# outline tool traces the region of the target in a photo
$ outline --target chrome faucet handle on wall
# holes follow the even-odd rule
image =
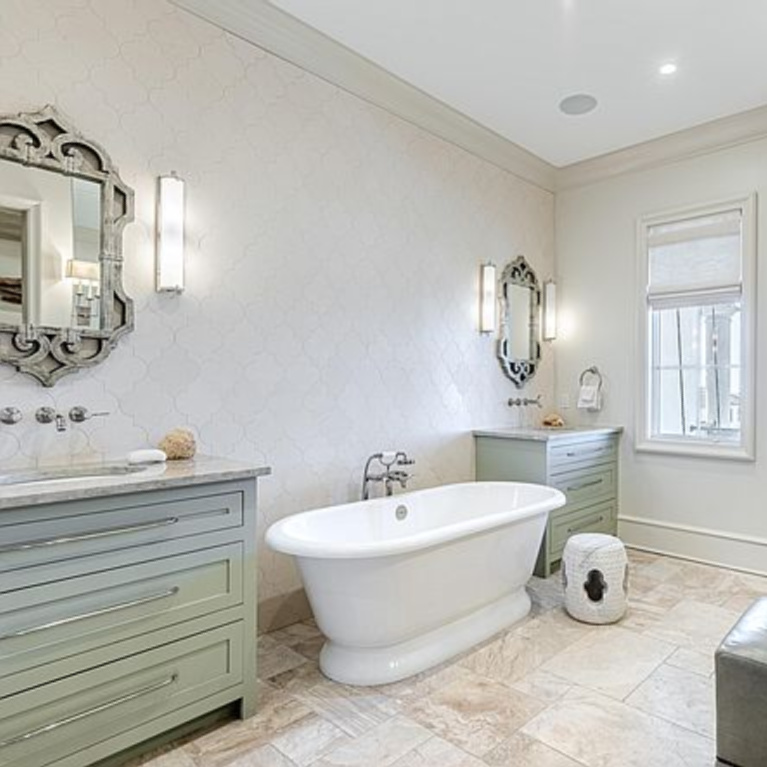
[[[7,425],[12,425],[16,424],[22,420],[22,414],[21,409],[11,406],[0,409],[0,423]]]

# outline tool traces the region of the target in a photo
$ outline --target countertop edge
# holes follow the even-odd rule
[[[553,427],[547,431],[543,427],[527,429],[511,427],[507,428],[497,428],[479,429],[471,431],[474,437],[484,437],[500,439],[540,442],[576,440],[590,436],[620,434],[625,430],[622,426],[598,426],[594,427],[581,427],[565,429],[558,429]]]
[[[195,462],[172,462],[167,463],[173,468],[190,468],[190,473],[173,476],[166,476],[151,474],[147,476],[135,475],[128,477],[83,480],[83,485],[78,487],[72,480],[66,480],[66,486],[57,486],[54,480],[36,487],[33,482],[0,488],[0,511],[104,497],[120,496],[136,493],[154,492],[168,489],[248,479],[256,479],[272,474],[269,466],[251,466],[220,460],[227,465],[217,469],[212,466],[206,470],[205,463],[207,459],[201,456],[202,464],[195,467],[201,473],[195,474],[190,465]],[[13,495],[15,489],[27,491]],[[4,491],[11,494],[3,497]],[[211,459],[215,463],[220,459]]]

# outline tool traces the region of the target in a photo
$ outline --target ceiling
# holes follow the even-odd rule
[[[272,4],[558,168],[720,118],[767,104],[767,2],[761,0],[366,0],[271,0]],[[591,93],[599,102],[593,113],[569,117],[557,109],[562,98],[575,93]],[[675,76],[660,76],[658,67],[671,61],[679,65]]]

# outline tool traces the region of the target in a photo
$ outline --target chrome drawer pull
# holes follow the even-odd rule
[[[567,534],[571,534],[591,526],[591,525],[600,523],[604,520],[604,516],[600,514],[599,518],[587,520],[579,524],[574,526],[567,529]]]
[[[172,597],[180,591],[179,587],[175,586],[162,592],[97,609],[90,612],[60,619],[44,624],[0,635],[0,641],[23,636],[85,620],[90,618],[97,617]]]
[[[594,480],[577,485],[573,486],[569,486],[565,489],[569,492],[577,491],[583,489],[601,484],[604,480],[601,477],[600,479]]]
[[[585,456],[594,455],[605,452],[608,448],[596,448],[584,452],[579,454],[578,452],[574,451],[567,452],[566,455],[568,457],[576,457],[579,455]]]
[[[0,742],[0,749],[20,743],[56,730],[62,727],[82,720],[160,690],[176,682],[179,677],[175,672],[173,675],[162,681],[132,692],[113,700],[95,707],[30,731],[26,733]]]
[[[133,525],[105,529],[52,539],[45,539],[34,541],[28,541],[0,547],[0,554],[53,546],[126,534],[171,526],[179,522],[179,517],[171,517],[161,520]]]

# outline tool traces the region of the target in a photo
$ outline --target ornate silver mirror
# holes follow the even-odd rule
[[[539,323],[541,296],[540,286],[535,273],[521,254],[503,269],[500,279],[501,311],[500,332],[497,350],[497,356],[505,374],[518,388],[522,388],[535,374],[541,357],[541,349]]]
[[[39,112],[0,116],[0,362],[9,363],[50,387],[63,375],[98,363],[108,355],[119,337],[133,329],[133,304],[122,288],[122,231],[133,218],[133,191],[124,184],[104,149],[81,135],[50,105]]]

